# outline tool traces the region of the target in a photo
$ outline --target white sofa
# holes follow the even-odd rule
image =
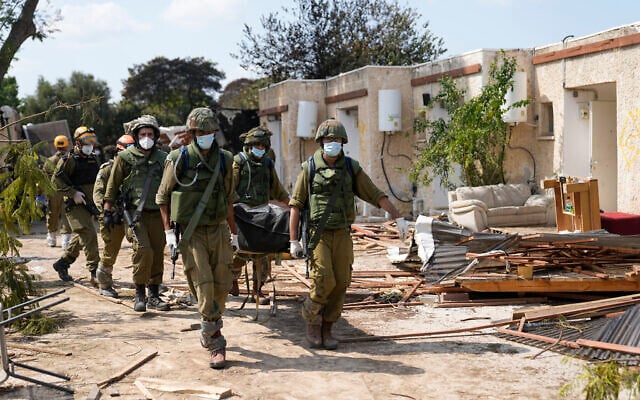
[[[470,230],[478,232],[490,227],[510,226],[547,225],[551,226],[555,225],[555,206],[553,197],[542,194],[532,194],[528,184],[501,184],[475,187],[461,187],[448,192],[449,206],[449,217],[450,221]]]

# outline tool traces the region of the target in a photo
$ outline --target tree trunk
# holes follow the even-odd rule
[[[22,9],[20,16],[12,26],[10,31],[5,41],[0,49],[0,84],[6,73],[15,55],[26,39],[36,36],[37,32],[36,26],[34,20],[35,11],[38,4],[39,0],[26,0]]]

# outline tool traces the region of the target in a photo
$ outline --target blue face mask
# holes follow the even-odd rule
[[[336,142],[331,142],[327,143],[323,143],[323,149],[324,153],[331,157],[335,157],[339,155],[341,150],[342,150],[342,143]]]
[[[209,135],[197,136],[196,138],[196,142],[199,148],[204,149],[202,150],[207,150],[211,148],[214,140],[214,134],[207,134]]]
[[[251,151],[254,156],[258,158],[262,158],[264,155],[266,151],[265,149],[259,149],[255,147],[252,147]]]

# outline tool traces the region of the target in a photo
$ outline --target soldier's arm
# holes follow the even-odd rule
[[[298,231],[300,219],[300,211],[306,204],[308,195],[307,182],[307,178],[303,169],[297,178],[291,198],[289,202],[290,210],[290,219],[289,224],[290,236],[290,240],[298,240]]]
[[[159,206],[164,228],[165,231],[170,229],[170,205],[171,193],[176,184],[176,180],[173,173],[173,162],[167,158],[165,165],[160,185],[156,194],[156,202]]]
[[[60,159],[56,167],[52,181],[59,192],[63,193],[66,197],[72,197],[77,191],[77,189],[73,187],[70,179],[75,169],[75,161],[72,156],[64,159]]]
[[[93,195],[93,199],[94,203],[98,208],[101,212],[103,204],[106,185],[106,181],[108,178],[108,170],[109,170],[108,166],[104,166],[100,168],[100,169],[96,177],[96,181],[94,185]]]
[[[112,166],[108,181],[105,189],[104,202],[104,209],[109,210],[115,202],[120,192],[120,187],[124,178],[124,172],[125,162],[117,155]]]

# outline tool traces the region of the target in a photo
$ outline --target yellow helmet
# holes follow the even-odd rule
[[[55,137],[53,143],[54,143],[54,147],[59,148],[65,148],[69,146],[69,142],[68,138],[64,135],[59,135]]]
[[[94,128],[84,126],[80,126],[75,130],[74,135],[74,140],[79,141],[83,144],[95,144],[97,141]]]

